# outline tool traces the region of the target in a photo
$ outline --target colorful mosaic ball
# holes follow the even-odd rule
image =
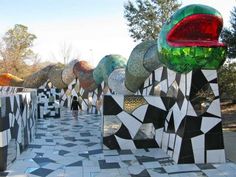
[[[62,73],[62,79],[64,83],[68,85],[75,79],[75,75],[73,71],[74,65],[78,62],[80,61],[76,59],[74,60],[73,60],[66,65]]]
[[[94,79],[97,84],[101,84],[104,81],[107,85],[108,81],[108,78],[111,73],[116,69],[120,68],[124,68],[126,67],[127,59],[124,57],[120,55],[117,55],[113,54],[111,55],[107,55],[101,59],[96,68],[94,69],[93,76]]]
[[[24,81],[20,78],[17,78],[19,77],[13,75],[9,73],[3,73],[1,74],[0,75],[0,86],[22,86],[23,82]]]
[[[89,62],[85,61],[80,61],[75,64],[73,69],[75,76],[79,79],[80,85],[82,88],[88,91],[92,91],[96,89],[97,87],[97,85],[93,78],[93,71],[94,71],[93,67]]]
[[[188,72],[194,69],[218,69],[222,65],[225,60],[226,54],[226,46],[218,40],[223,24],[223,20],[221,14],[215,9],[211,7],[203,5],[189,5],[177,11],[165,24],[162,28],[158,38],[158,54],[160,61],[164,64],[169,68],[177,72],[183,73]]]
[[[62,74],[64,67],[64,65],[59,63],[59,64],[54,65],[50,70],[48,74],[48,77],[51,82],[56,88],[63,89],[67,87],[67,84],[64,83],[62,79]]]
[[[125,86],[125,68],[120,68],[115,70],[110,74],[110,76],[108,78],[108,87],[113,91],[118,94],[126,94],[124,95],[134,94],[128,90]]]

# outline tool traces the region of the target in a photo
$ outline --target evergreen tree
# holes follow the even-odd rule
[[[236,58],[236,7],[234,7],[232,12],[231,13],[231,17],[230,22],[231,26],[230,28],[226,28],[222,31],[221,36],[223,42],[227,44],[228,48],[228,58]]]
[[[135,3],[129,0],[124,6],[125,10],[124,11],[124,17],[127,19],[129,28],[129,32],[131,33],[131,37],[134,38],[134,42],[139,40],[143,41],[148,40],[156,40],[162,26],[175,11],[179,8],[181,4],[179,4],[177,0],[136,0]]]

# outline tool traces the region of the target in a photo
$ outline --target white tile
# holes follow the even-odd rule
[[[167,173],[181,172],[196,171],[200,171],[200,169],[194,164],[179,164],[175,165],[165,166],[163,168],[165,169]]]
[[[197,116],[197,115],[190,101],[188,102],[187,115],[192,116]]]
[[[184,95],[186,94],[186,75],[185,74],[181,74],[180,79],[179,88]]]
[[[207,112],[217,116],[220,117],[221,117],[220,101],[220,100],[221,99],[216,99],[215,101],[214,99],[207,110]]]
[[[67,167],[63,168],[65,169],[65,176],[63,177],[74,177],[83,176],[83,171],[82,167]]]
[[[160,85],[160,90],[164,92],[165,93],[167,93],[168,89],[167,84],[167,79],[166,79],[162,81],[157,85]]]
[[[141,121],[143,122],[143,120],[144,120],[148,105],[146,104],[147,105],[143,105],[134,110],[132,114],[133,115]]]
[[[160,168],[161,166],[159,162],[155,161],[156,162],[143,162],[143,166],[147,169],[152,168]]]
[[[210,83],[210,86],[214,94],[214,96],[217,96],[215,97],[219,96],[219,88],[217,83]]]
[[[191,138],[192,146],[194,157],[194,162],[197,163],[204,163],[205,161],[205,135],[201,135]]]
[[[158,128],[160,129],[156,129],[155,135],[155,139],[159,147],[163,146],[162,145],[162,140],[163,132],[164,128]]]
[[[7,137],[7,130],[0,132],[0,147],[2,147],[6,146],[8,142]]]
[[[209,177],[219,177],[226,176],[222,174],[222,172],[216,169],[208,169],[206,170],[201,170]]]
[[[117,155],[112,155],[110,156],[105,156],[105,160],[107,163],[120,162],[121,162],[121,160],[119,156]]]
[[[219,119],[221,118],[211,117],[202,117],[201,127],[201,131],[205,133],[206,133],[210,130],[216,125],[223,120]]]
[[[14,107],[14,97],[16,96],[13,95],[8,96],[10,97],[11,110],[13,113]]]
[[[167,78],[168,82],[168,86],[169,88],[174,81],[176,76],[176,72],[173,71],[169,69],[167,69],[167,73],[168,79]]]
[[[152,87],[150,86],[146,88],[147,95],[150,95],[150,93],[152,89]]]
[[[181,113],[184,118],[186,114],[187,114],[188,104],[188,102],[189,102],[185,97],[181,108]]]
[[[176,136],[176,134],[170,133],[168,147],[171,147],[169,148],[174,149],[175,140]]]
[[[208,81],[210,81],[217,78],[217,74],[216,70],[202,70],[202,72]]]
[[[135,136],[142,124],[133,117],[127,113],[123,111],[117,115],[119,118],[129,130],[130,133],[133,139],[134,135]]]
[[[176,162],[178,162],[179,158],[180,151],[182,144],[182,138],[180,136],[176,135],[175,148],[174,146],[173,160]]]
[[[129,160],[134,161],[134,164],[137,160],[136,157],[132,154],[123,154],[125,155],[120,155],[120,159],[123,161],[127,161],[127,160],[131,161]]]
[[[190,71],[190,72],[185,75],[187,75],[186,78],[186,94],[185,92],[186,96],[189,96],[190,94],[192,79],[192,71]]]
[[[136,148],[134,143],[133,140],[129,140],[120,138],[117,136],[115,136],[116,139],[121,149],[135,149]]]
[[[160,97],[152,96],[147,96],[143,98],[145,98],[145,99],[149,104],[154,106],[163,110],[166,110],[165,106],[161,98]]]
[[[186,114],[184,114],[184,111],[181,111],[178,106],[177,103],[173,106],[172,111],[173,109],[174,123],[175,127],[175,131],[178,130],[179,126]]]
[[[225,163],[225,151],[224,149],[221,149],[217,150],[207,150],[206,154],[207,158],[207,163]]]
[[[164,67],[159,67],[159,68],[155,70],[154,75],[155,73],[155,80],[159,82],[160,81],[161,81],[162,74],[163,68]]]
[[[63,167],[65,165],[54,163],[50,163],[42,167],[44,168],[54,170],[56,170]]]
[[[122,95],[112,95],[112,97],[121,108],[123,109],[124,100],[124,96]]]
[[[144,88],[148,87],[149,85],[149,79],[151,78],[147,78],[144,83]]]
[[[145,168],[143,167],[145,166],[139,165],[132,165],[134,166],[129,166],[128,169],[131,174],[136,175],[140,174]]]
[[[167,152],[168,146],[169,137],[169,133],[167,133],[163,132],[162,146],[162,149],[166,152]]]

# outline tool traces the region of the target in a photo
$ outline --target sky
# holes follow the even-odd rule
[[[63,57],[62,52],[63,48],[70,48],[71,50],[70,60],[77,58],[89,61],[92,65],[96,66],[99,61],[106,55],[111,54],[118,54],[122,55],[128,59],[129,56],[132,50],[138,43],[133,41],[128,31],[127,21],[123,18],[124,10],[123,5],[128,0],[45,0],[0,0],[0,39],[8,29],[13,28],[15,24],[22,24],[28,26],[30,32],[37,36],[33,48],[34,52],[39,54],[41,61],[59,62],[63,62]],[[235,5],[236,7],[236,0],[180,0],[183,6],[190,4],[203,4],[212,6],[222,13],[224,20],[224,26],[229,26],[229,20],[230,12]]]

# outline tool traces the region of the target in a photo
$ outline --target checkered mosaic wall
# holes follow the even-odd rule
[[[60,89],[53,88],[49,89],[46,88],[42,89],[37,89],[38,105],[38,118],[45,118],[49,117],[58,118],[60,117],[60,102],[59,104],[60,99],[60,95],[61,91]]]
[[[164,67],[160,67],[146,80],[142,88],[135,96],[129,96],[113,95],[104,97],[104,147],[112,149],[116,148],[121,149],[153,147],[160,147],[168,153],[177,163],[200,163],[225,162],[225,154],[223,141],[221,113],[220,107],[219,92],[217,81],[217,74],[215,70],[198,70],[190,72],[186,74],[179,74]],[[152,143],[138,143],[137,139],[141,142],[148,141]],[[108,125],[110,120],[110,123],[115,122],[113,127]],[[154,97],[146,96],[153,95]]]
[[[37,114],[37,95],[35,90],[30,92],[24,92],[15,94],[7,95],[1,95],[0,100],[0,110],[1,108],[0,116],[0,169],[1,171],[5,170],[8,165],[14,161],[27,146],[34,137],[35,133],[35,125]]]
[[[82,108],[84,111],[88,111],[88,113],[97,113],[96,106],[97,97],[98,93],[98,89],[92,92],[86,92],[83,88],[79,87],[79,84],[75,78],[68,86],[67,90],[64,91],[63,89],[61,92],[61,99],[60,104],[61,106],[70,108],[72,102],[73,96],[78,96],[76,97],[82,99],[80,100],[82,104]],[[89,102],[88,98],[90,97],[91,98],[90,102],[91,106],[89,108]]]

